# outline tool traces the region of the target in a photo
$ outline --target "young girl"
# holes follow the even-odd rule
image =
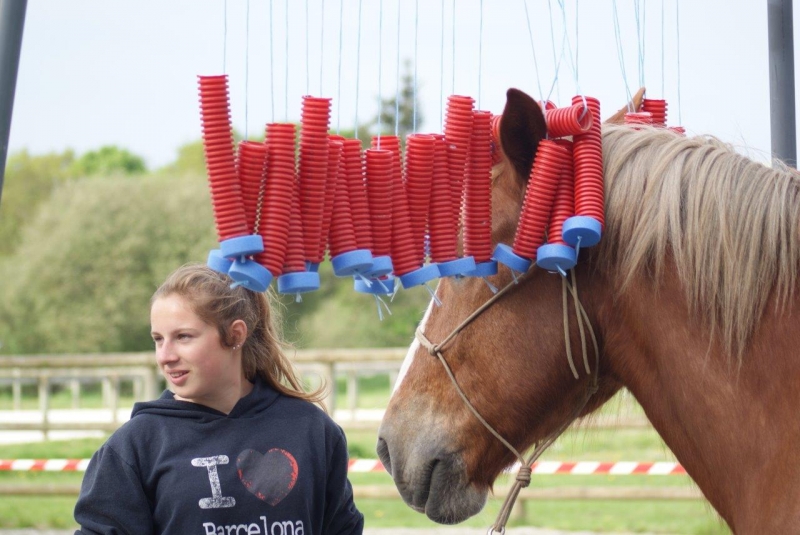
[[[157,362],[170,387],[157,401],[134,404],[131,420],[117,430],[94,455],[88,467],[74,514],[81,534],[272,535],[362,534],[364,518],[353,503],[352,488],[347,478],[347,450],[344,432],[321,410],[311,403],[320,400],[320,393],[305,394],[287,358],[283,355],[266,295],[239,287],[231,289],[231,279],[199,264],[180,267],[158,288],[151,301],[151,325]]]

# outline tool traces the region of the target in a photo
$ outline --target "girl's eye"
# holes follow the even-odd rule
[[[178,339],[181,340],[186,340],[191,338],[191,335],[183,333],[178,335]]]

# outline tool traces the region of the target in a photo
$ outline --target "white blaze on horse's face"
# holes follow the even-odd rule
[[[420,342],[415,335],[412,343],[402,364],[393,388],[392,396],[394,396],[413,362],[416,353],[420,346]],[[434,299],[432,298],[419,326],[419,329],[424,333],[426,324],[435,304]],[[436,293],[438,293],[438,284],[437,289]]]

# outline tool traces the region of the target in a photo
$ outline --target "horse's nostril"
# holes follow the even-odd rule
[[[383,438],[379,437],[376,447],[376,451],[380,460],[388,474],[392,475],[390,457],[388,444]]]

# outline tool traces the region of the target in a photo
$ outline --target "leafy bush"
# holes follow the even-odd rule
[[[0,338],[5,353],[100,352],[141,350],[151,347],[149,336],[149,297],[167,274],[185,262],[203,260],[215,243],[209,195],[205,181],[199,178],[155,176],[129,178],[117,176],[102,181],[86,179],[69,182],[58,188],[50,199],[42,204],[36,217],[24,230],[21,243],[13,255],[0,264],[0,298]]]

